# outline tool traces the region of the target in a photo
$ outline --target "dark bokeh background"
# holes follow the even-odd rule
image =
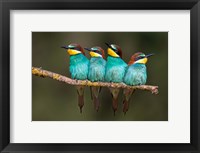
[[[122,91],[119,100],[119,108],[114,117],[111,102],[111,97],[108,88],[102,88],[100,96],[101,106],[99,112],[95,111],[91,100],[89,87],[86,87],[85,92],[85,106],[81,115],[77,103],[77,94],[74,86],[66,84],[47,78],[43,78],[35,76],[32,76],[32,120],[35,121],[167,121],[168,119],[168,32],[32,32],[32,65],[36,67],[41,67],[44,69],[52,71],[70,77],[69,70],[69,56],[65,50],[60,47],[72,43],[78,43],[83,47],[87,47],[100,46],[106,50],[107,46],[104,44],[105,42],[118,44],[123,49],[123,58],[127,63],[133,53],[140,51],[146,54],[151,53],[155,53],[155,56],[151,57],[147,63],[148,77],[147,84],[152,85],[159,85],[159,95],[153,95],[148,91],[137,90],[133,96],[131,101],[129,110],[126,115],[123,114],[122,109]],[[85,56],[89,57],[88,51]]]

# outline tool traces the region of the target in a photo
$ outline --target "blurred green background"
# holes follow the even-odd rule
[[[151,57],[146,65],[148,77],[147,84],[152,85],[159,85],[159,95],[152,95],[151,92],[138,90],[134,94],[130,103],[129,111],[124,116],[122,109],[122,90],[119,99],[119,106],[115,116],[114,117],[111,102],[111,97],[108,88],[102,88],[100,96],[101,106],[99,112],[95,111],[92,100],[91,101],[89,87],[86,87],[85,92],[85,103],[82,114],[79,112],[79,108],[77,104],[77,94],[74,86],[66,84],[47,78],[43,78],[35,76],[32,76],[32,120],[35,121],[167,121],[168,119],[168,32],[32,32],[32,66],[38,67],[70,77],[69,70],[69,56],[65,50],[60,47],[72,43],[77,43],[84,47],[101,46],[106,52],[107,48],[105,42],[117,44],[122,48],[124,61],[128,62],[133,53],[140,51],[146,54],[151,53],[155,53],[155,55]],[[89,58],[87,50],[85,55]]]

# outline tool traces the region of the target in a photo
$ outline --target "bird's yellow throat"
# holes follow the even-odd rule
[[[109,47],[107,51],[110,56],[115,57],[119,57],[119,55],[114,52],[111,48],[110,49]]]
[[[70,54],[68,55],[75,55],[81,53],[80,51],[75,50],[71,49],[69,49],[66,51]]]
[[[148,58],[143,58],[139,60],[134,63],[146,64],[148,60]]]
[[[91,57],[103,57],[99,54],[91,51],[90,52]]]

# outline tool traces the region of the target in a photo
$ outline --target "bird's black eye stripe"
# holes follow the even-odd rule
[[[69,49],[75,49],[75,47],[69,47]]]
[[[93,48],[92,47],[92,51],[97,53],[101,55],[102,55],[101,51],[97,50],[99,49]]]
[[[101,55],[102,53],[100,51],[96,50],[96,54],[97,53]]]
[[[80,48],[78,47],[72,47],[74,48],[70,48],[72,49],[80,51]]]
[[[118,55],[119,51],[111,46],[110,48],[116,53],[117,53]]]
[[[119,55],[120,52],[118,50],[114,51]]]
[[[116,48],[111,47],[112,50],[116,52],[118,51],[115,49]]]
[[[138,60],[143,58],[145,57],[140,56],[135,59]]]

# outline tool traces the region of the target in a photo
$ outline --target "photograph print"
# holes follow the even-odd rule
[[[41,32],[33,31],[32,36],[32,121],[168,121],[168,32]]]

